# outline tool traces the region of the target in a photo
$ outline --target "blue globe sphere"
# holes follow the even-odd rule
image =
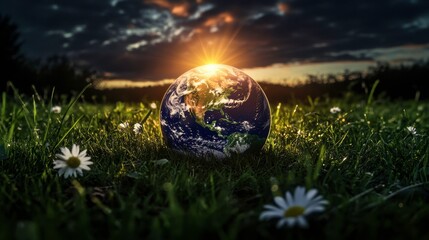
[[[266,96],[259,84],[241,70],[227,65],[211,64],[194,68],[181,75],[167,90],[161,104],[160,114],[161,128],[165,143],[171,148],[187,154],[199,156],[213,156],[219,158],[224,158],[232,155],[261,150],[269,134],[271,121],[270,107]]]

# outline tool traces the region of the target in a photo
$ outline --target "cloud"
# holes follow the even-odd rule
[[[148,4],[152,4],[162,8],[166,8],[170,11],[172,15],[180,17],[188,17],[190,13],[191,3],[183,1],[184,2],[173,2],[166,0],[145,0],[144,2]]]
[[[385,48],[381,48],[365,49],[350,51],[335,52],[331,53],[332,56],[347,55],[354,56],[358,58],[363,58],[372,59],[376,61],[386,61],[393,60],[405,62],[408,61],[412,61],[416,59],[425,59],[423,58],[429,59],[429,44],[423,44],[419,45],[406,45],[394,47]]]

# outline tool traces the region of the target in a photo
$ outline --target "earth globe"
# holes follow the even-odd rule
[[[260,85],[241,70],[231,66],[219,64],[210,64],[190,69],[175,80],[166,92],[161,103],[160,114],[161,131],[165,142],[172,149],[183,153],[201,157],[225,158],[238,154],[260,151],[264,144],[269,134],[271,122],[271,115],[268,100]]]

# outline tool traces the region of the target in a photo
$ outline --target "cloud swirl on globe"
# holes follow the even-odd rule
[[[203,157],[208,156],[223,158],[236,154],[259,151],[263,146],[269,134],[271,122],[269,103],[265,94],[260,86],[250,77],[241,70],[227,65],[210,64],[191,69],[176,79],[166,92],[161,104],[160,118],[163,137],[165,142],[170,148],[185,153]]]

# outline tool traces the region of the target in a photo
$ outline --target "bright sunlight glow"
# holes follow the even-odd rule
[[[234,41],[239,30],[240,29],[232,26],[230,28],[226,28],[221,32],[209,33],[205,32],[201,32],[195,35],[192,40],[186,43],[183,48],[183,54],[180,59],[177,59],[180,65],[186,65],[185,69],[187,69],[203,65],[224,64],[235,66],[240,65],[243,60],[248,60],[248,58],[242,56],[247,52],[245,48],[241,47],[240,42]]]
[[[202,68],[204,69],[205,73],[209,75],[213,74],[218,70],[220,65],[218,64],[206,64],[208,65],[203,65]]]

